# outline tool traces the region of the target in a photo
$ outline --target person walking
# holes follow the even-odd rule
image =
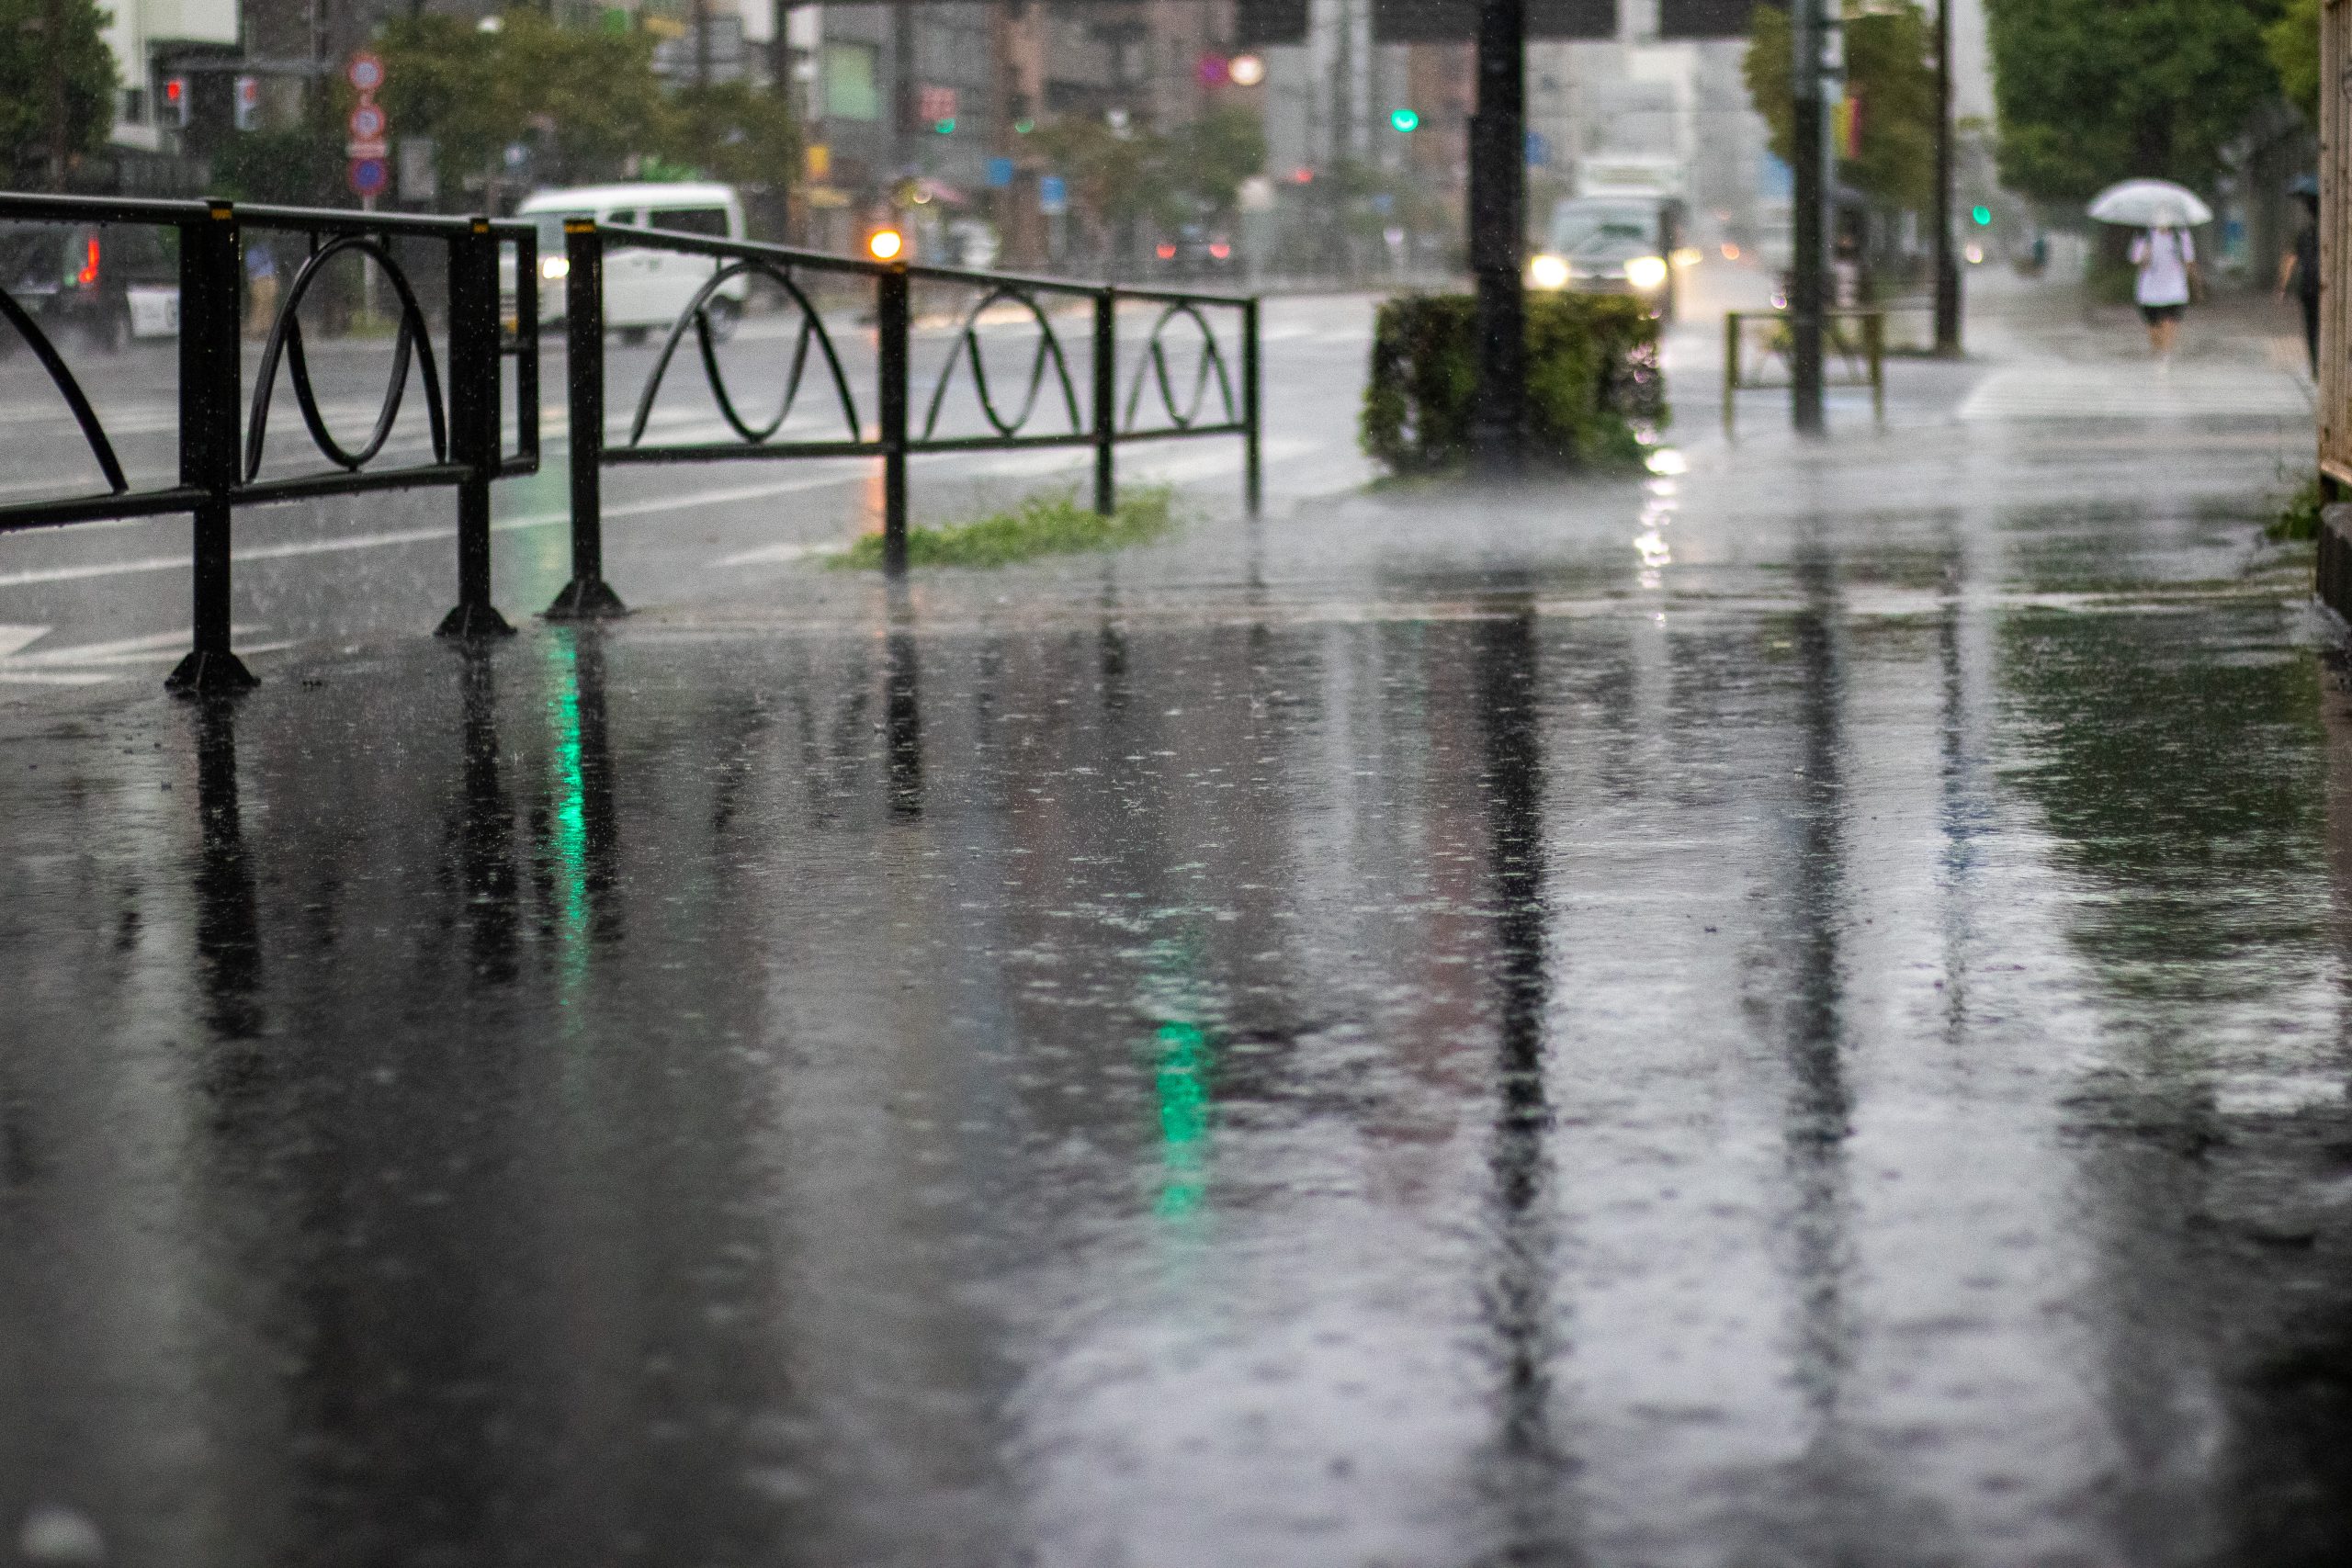
[[[2134,296],[2161,369],[2168,368],[2182,318],[2191,299],[2193,271],[2197,263],[2193,239],[2187,230],[2163,221],[2133,239],[2128,257],[2137,269]]]
[[[2303,209],[2305,220],[2288,253],[2281,257],[2277,293],[2283,299],[2291,285],[2301,304],[2309,362],[2312,378],[2316,380],[2320,315],[2319,202],[2316,182],[2306,176],[2297,181],[2292,190]]]

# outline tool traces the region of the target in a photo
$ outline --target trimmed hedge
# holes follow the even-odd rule
[[[1566,468],[1640,459],[1644,439],[1666,423],[1667,408],[1659,361],[1659,323],[1638,300],[1622,296],[1531,294],[1526,300],[1531,456],[1538,462]],[[1408,295],[1388,299],[1378,310],[1360,429],[1363,449],[1398,476],[1442,471],[1466,461],[1475,371],[1476,303],[1471,295]]]

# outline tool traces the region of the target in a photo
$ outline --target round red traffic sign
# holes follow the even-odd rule
[[[374,157],[352,159],[348,168],[348,184],[355,194],[366,197],[380,195],[389,184],[389,165],[385,159]]]
[[[382,108],[372,102],[363,102],[352,110],[347,122],[351,139],[360,141],[373,141],[382,138],[388,127],[388,118]]]
[[[363,94],[372,93],[381,86],[385,78],[385,70],[381,58],[370,52],[361,51],[351,56],[346,67],[346,78],[353,88]]]

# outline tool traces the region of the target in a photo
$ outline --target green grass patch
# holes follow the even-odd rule
[[[2289,497],[2277,518],[2265,527],[2267,537],[2278,541],[2315,540],[2319,532],[2323,502],[2320,479],[2314,476],[2306,480]]]
[[[1013,507],[968,523],[937,527],[910,527],[908,532],[908,560],[911,566],[996,568],[1048,555],[1109,550],[1157,540],[1175,527],[1172,490],[1163,486],[1133,489],[1121,497],[1113,514],[1105,518],[1080,502],[1074,491],[1050,492],[1027,498]],[[879,569],[883,563],[883,541],[879,533],[861,536],[846,552],[832,558],[832,566],[848,569]]]

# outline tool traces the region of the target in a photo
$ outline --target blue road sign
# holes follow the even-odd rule
[[[366,197],[380,195],[390,182],[388,160],[378,157],[352,159],[348,171],[348,184],[355,194]]]
[[[986,184],[991,188],[1002,188],[1012,185],[1014,175],[1014,163],[1010,157],[991,157],[986,161]]]
[[[1040,212],[1046,215],[1061,214],[1068,210],[1067,185],[1061,175],[1040,175],[1038,183],[1038,204]]]

